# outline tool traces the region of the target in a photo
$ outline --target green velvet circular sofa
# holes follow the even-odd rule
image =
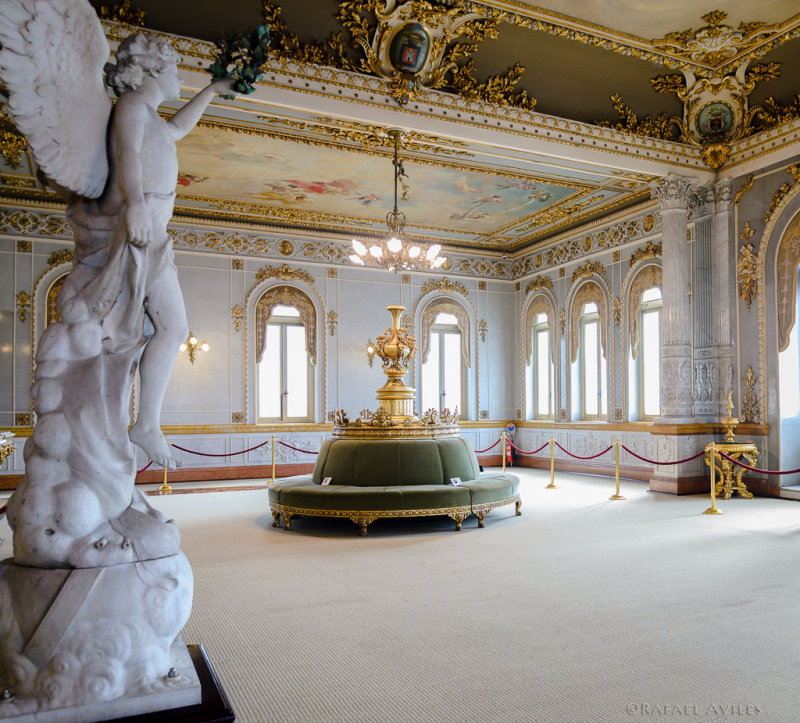
[[[283,515],[285,529],[291,529],[291,518],[304,515],[348,518],[360,527],[362,535],[366,533],[368,525],[378,518],[446,515],[453,519],[459,531],[463,520],[472,515],[477,517],[479,527],[483,527],[483,519],[495,507],[514,504],[519,516],[521,504],[518,492],[519,478],[510,474],[481,472],[471,444],[461,437],[411,439],[330,439],[325,441],[320,451],[312,474],[282,479],[270,484],[269,505],[277,528]],[[451,478],[460,478],[462,485],[450,484]],[[322,484],[329,476],[330,484]]]

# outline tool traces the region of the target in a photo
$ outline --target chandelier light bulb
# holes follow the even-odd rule
[[[187,347],[186,343],[182,343],[179,348],[179,349],[181,352],[185,352],[186,351],[188,347]]]
[[[189,339],[189,344],[193,346],[197,345],[198,341],[198,340],[196,337],[192,336]]]
[[[351,254],[348,258],[353,263],[360,265],[364,265],[364,262],[360,255],[355,254]],[[366,248],[365,251],[366,253]]]
[[[408,254],[409,258],[413,259],[417,258],[420,254],[421,252],[421,248],[417,245],[413,246],[409,249]]]
[[[209,344],[205,342],[203,342],[200,347],[202,351],[206,352],[209,351]]]
[[[381,259],[383,254],[381,247],[373,245],[374,246],[369,247],[369,252],[373,257],[377,259]]]
[[[447,258],[441,256],[436,258],[432,265],[433,268],[438,268],[442,266],[445,262]]]
[[[431,262],[436,258],[438,254],[441,249],[440,245],[437,244],[430,247],[429,248],[426,254],[426,261]]]
[[[388,241],[387,246],[388,250],[392,253],[399,253],[402,249],[402,242],[397,237],[393,237]]]
[[[352,244],[353,248],[359,256],[365,256],[367,253],[367,249],[365,245],[356,239],[352,239]]]

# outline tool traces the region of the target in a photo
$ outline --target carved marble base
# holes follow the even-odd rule
[[[0,563],[0,654],[2,658],[2,688],[10,692],[0,702],[0,718],[20,721],[68,721],[74,723],[102,720],[197,704],[202,696],[196,674],[182,641],[174,641],[190,615],[193,586],[191,567],[182,552],[170,557],[106,567],[79,569],[42,569],[19,566],[9,559]]]

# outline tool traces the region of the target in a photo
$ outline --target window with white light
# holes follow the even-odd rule
[[[529,417],[537,419],[547,419],[553,417],[553,390],[554,378],[551,348],[550,329],[547,314],[539,312],[534,319],[531,334],[531,368],[528,375],[528,401]]]
[[[582,419],[601,419],[607,417],[607,386],[606,361],[602,349],[601,320],[596,303],[586,303],[579,318],[579,339],[578,372],[580,392],[580,410]]]
[[[660,360],[660,325],[662,306],[662,296],[659,288],[654,287],[644,291],[638,313],[638,323],[639,335],[637,355],[638,401],[640,419],[651,419],[661,415],[660,395],[661,383]]]
[[[466,371],[462,354],[462,335],[456,318],[453,314],[439,313],[432,326],[428,356],[421,366],[421,407],[423,412],[432,408],[438,410],[448,409],[453,413],[457,407],[463,414],[466,395]]]
[[[277,421],[292,422],[311,421],[313,417],[313,368],[306,349],[306,330],[298,310],[292,306],[278,305],[273,308],[265,328],[266,342],[262,359],[258,364],[257,383],[258,422]]]

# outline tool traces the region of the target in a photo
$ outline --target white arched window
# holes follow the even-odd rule
[[[534,419],[553,419],[554,377],[552,323],[546,312],[540,312],[533,315],[530,326],[528,365],[525,377],[526,385],[527,417]]]
[[[313,421],[314,409],[314,386],[316,315],[313,305],[307,296],[295,288],[285,286],[272,288],[262,296],[256,307],[256,347],[257,351],[256,398],[256,417],[258,422],[280,421],[285,422]]]
[[[662,304],[661,290],[657,287],[652,287],[644,291],[637,313],[638,340],[632,346],[632,361],[636,364],[631,377],[635,382],[635,400],[631,400],[631,409],[638,409],[638,419],[651,419],[661,415],[660,394],[661,377],[660,364],[660,331]]]
[[[602,320],[596,303],[585,303],[578,321],[579,327],[578,363],[580,411],[581,419],[600,419],[607,417],[607,386],[606,361],[602,341]]]
[[[453,413],[457,408],[462,414],[465,408],[467,375],[463,355],[463,344],[462,333],[458,318],[452,314],[440,312],[434,318],[424,351],[421,372],[421,410],[426,411],[432,408],[438,410],[448,409]]]

